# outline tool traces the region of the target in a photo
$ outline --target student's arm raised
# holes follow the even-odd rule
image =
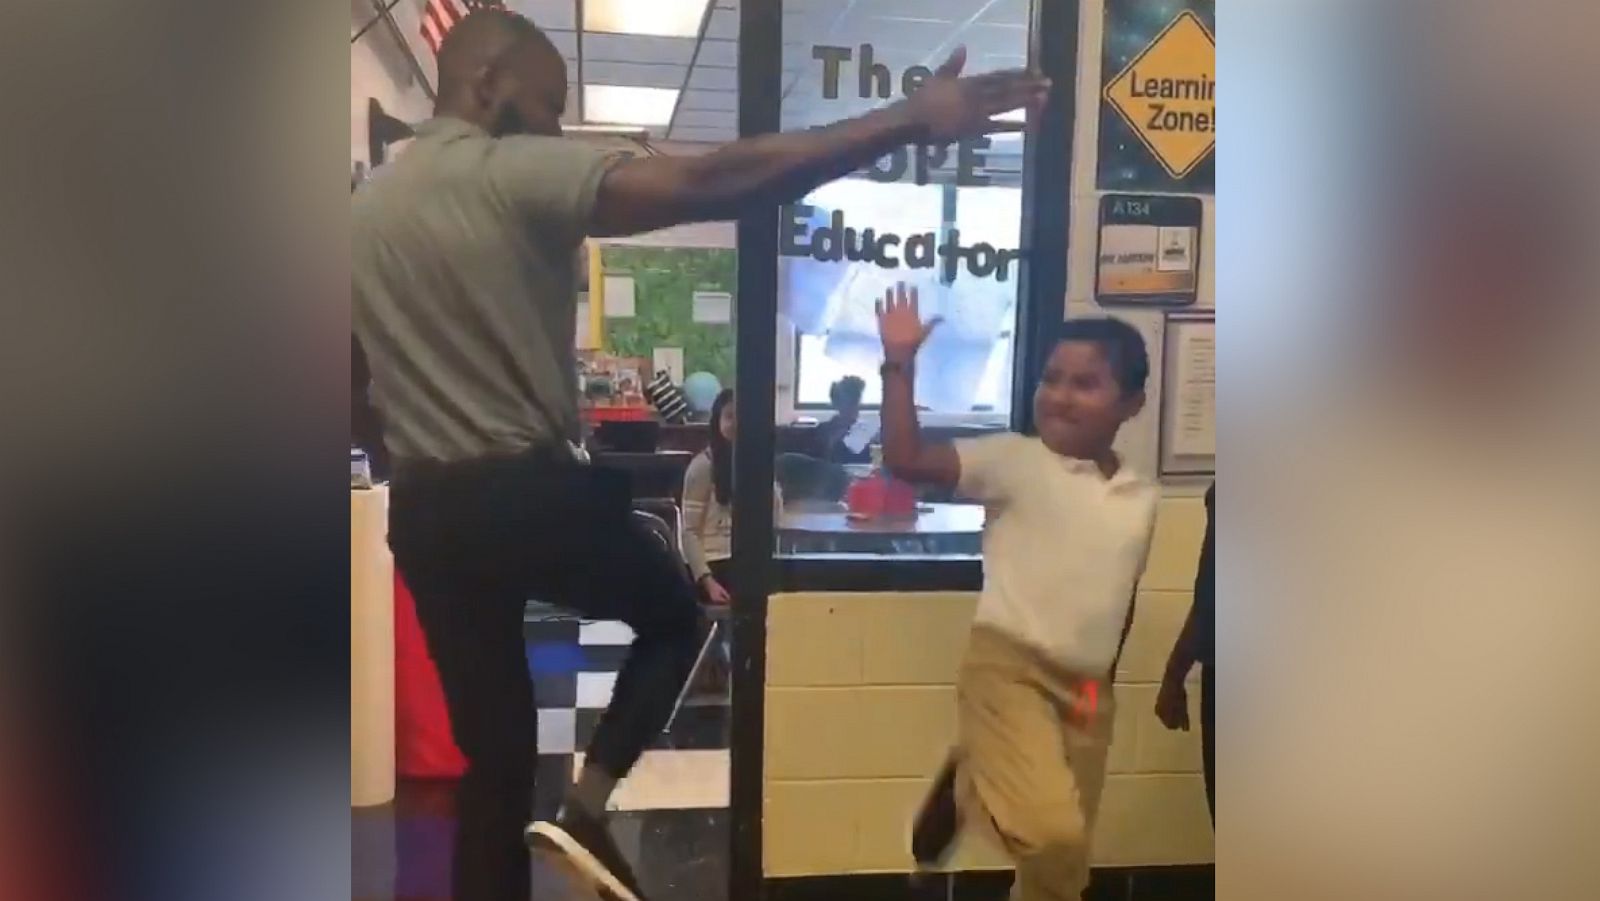
[[[904,481],[955,488],[963,497],[988,504],[1005,504],[1021,490],[1025,476],[1019,475],[1017,464],[1030,439],[1008,432],[950,442],[929,443],[922,440],[914,400],[914,361],[918,351],[940,319],[922,323],[916,289],[901,284],[878,303],[879,326],[885,354],[881,427],[885,465],[892,474]]]
[[[947,443],[923,443],[914,402],[914,362],[918,351],[939,320],[922,323],[916,290],[901,283],[876,305],[885,357],[881,432],[885,465],[892,474],[905,481],[953,487],[961,480],[961,460],[954,446]]]
[[[761,135],[734,142],[702,156],[636,158],[612,165],[601,181],[593,215],[592,234],[600,236],[632,234],[686,222],[734,218],[751,206],[788,202],[883,155],[896,146],[912,143],[945,144],[970,136],[1017,129],[1019,123],[994,121],[994,116],[1019,107],[1037,111],[1050,89],[1050,80],[1025,70],[1009,70],[959,78],[966,52],[960,47],[909,98],[854,119],[800,132]]]

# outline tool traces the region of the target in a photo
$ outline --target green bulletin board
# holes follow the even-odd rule
[[[602,250],[602,264],[606,275],[624,275],[634,278],[635,316],[605,319],[605,347],[610,354],[649,359],[657,347],[681,347],[684,351],[685,372],[707,371],[717,376],[724,386],[733,384],[734,360],[734,325],[697,323],[693,318],[693,292],[698,291],[722,291],[732,293],[736,290],[736,251],[729,249],[620,247],[605,246]]]

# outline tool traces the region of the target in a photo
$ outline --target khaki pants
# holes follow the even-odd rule
[[[1089,880],[1089,839],[1103,784],[1112,724],[1111,687],[1104,678],[1078,676],[1051,664],[1035,651],[996,631],[976,626],[958,678],[959,760],[955,794],[966,826],[998,843],[1017,864],[1011,901],[1078,901]]]

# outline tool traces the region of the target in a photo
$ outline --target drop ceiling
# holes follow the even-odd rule
[[[821,95],[821,63],[812,58],[812,46],[822,44],[856,47],[865,40],[873,42],[877,59],[892,67],[897,92],[900,71],[911,65],[937,65],[957,43],[969,47],[968,71],[983,71],[1025,64],[1029,0],[785,0],[783,5],[784,129],[806,127],[857,114],[885,101],[857,99],[854,65],[842,73],[840,99],[824,100]],[[572,87],[566,119],[567,123],[597,122],[584,107],[582,86],[599,84],[671,89],[681,92],[666,124],[649,128],[654,140],[718,143],[737,138],[737,48],[739,0],[711,0],[696,37],[662,37],[589,31],[581,27],[578,0],[508,0],[507,5],[544,28],[566,59]],[[1000,141],[995,150],[1001,156],[1020,147],[1020,141]]]

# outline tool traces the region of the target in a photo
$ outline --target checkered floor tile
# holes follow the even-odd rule
[[[634,635],[624,623],[586,622],[558,616],[534,615],[524,624],[529,668],[534,681],[539,731],[539,805],[549,809],[559,801],[561,791],[572,781],[582,756],[612,695],[617,676]],[[633,775],[620,786],[614,804],[622,810],[678,809],[726,805],[729,711],[726,690],[709,694],[699,678],[668,729],[658,737]]]

